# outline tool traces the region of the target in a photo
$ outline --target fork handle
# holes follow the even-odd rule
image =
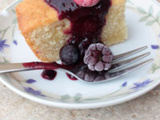
[[[69,70],[73,68],[73,66],[68,66],[70,67],[63,65],[59,64],[55,62],[50,63],[36,62],[30,62],[26,63],[12,63],[4,64],[0,64],[0,74],[3,73],[18,72],[22,71],[35,70],[45,69],[48,70],[54,70],[59,68],[65,70]]]
[[[25,66],[21,63],[10,63],[6,64],[0,64],[0,73],[5,73],[16,72],[23,71],[32,70],[32,68],[27,67],[23,67]]]

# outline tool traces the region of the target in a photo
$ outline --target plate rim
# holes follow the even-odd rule
[[[35,96],[29,94],[25,92],[20,90],[14,86],[10,83],[9,83],[3,79],[4,78],[0,76],[0,82],[4,84],[6,86],[11,90],[18,94],[18,95],[22,95],[21,96],[35,102],[50,106],[55,107],[71,109],[85,109],[98,108],[110,106],[119,104],[124,103],[128,101],[132,100],[139,97],[139,96],[143,95],[148,92],[150,91],[160,84],[160,79],[159,79],[150,86],[147,87],[137,92],[133,93],[129,95],[118,98],[113,101],[105,101],[90,103],[67,103],[63,102],[51,101],[44,99],[39,98]],[[14,5],[21,1],[22,0],[18,0],[9,5],[4,9],[3,8],[2,12],[7,10]],[[149,0],[151,1],[155,4],[159,6],[160,8],[160,4],[157,1],[153,0]]]
[[[158,80],[153,84],[151,84],[153,85],[145,88],[147,89],[143,89],[139,91],[134,93],[117,99],[113,101],[105,102],[106,101],[95,103],[68,103],[52,101],[52,102],[48,100],[44,99],[43,100],[39,98],[26,93],[27,92],[24,92],[11,85],[11,84],[4,80],[0,77],[0,82],[4,84],[6,86],[11,90],[13,91],[19,95],[21,95],[23,97],[35,102],[50,106],[55,107],[71,109],[87,109],[100,108],[109,106],[116,105],[127,102],[127,101],[134,100],[136,98],[141,97],[139,96],[143,95],[148,92],[155,88],[156,86],[160,84],[160,80]]]

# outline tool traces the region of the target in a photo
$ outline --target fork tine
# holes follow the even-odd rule
[[[148,46],[143,46],[145,47],[138,48],[134,50],[132,50],[128,52],[117,55],[116,54],[113,58],[113,60],[118,60],[132,55],[144,50],[148,48]]]
[[[113,63],[111,68],[110,71],[114,69],[114,70],[125,65],[132,63],[143,58],[148,56],[149,54],[150,56],[150,52],[146,52],[148,53],[145,53],[136,57],[132,58],[122,61],[114,63]]]
[[[106,74],[105,77],[106,75],[106,80],[109,80],[114,79],[120,76],[124,75],[133,71],[141,67],[142,67],[147,64],[153,61],[152,57],[151,59],[149,59],[140,63],[130,67],[124,69],[119,71],[111,72],[106,73]]]

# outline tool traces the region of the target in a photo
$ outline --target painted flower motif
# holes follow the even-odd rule
[[[32,89],[34,88],[28,87],[24,87],[25,91],[32,94],[36,96],[40,96],[45,97],[45,95],[43,95],[40,91],[36,90]]]
[[[151,48],[157,50],[155,49],[159,49],[159,45],[151,45]]]
[[[13,44],[17,46],[18,44],[16,40],[13,40]]]
[[[2,40],[0,37],[0,52],[4,52],[3,51],[5,47],[10,47],[8,46],[10,45],[6,44],[6,40]]]
[[[150,79],[148,79],[140,83],[134,83],[134,87],[130,89],[138,90],[144,87],[145,87],[152,82]]]
[[[120,86],[125,87],[126,87],[128,83],[126,82],[125,82]]]
[[[30,84],[35,83],[37,81],[33,79],[28,79],[26,82]]]

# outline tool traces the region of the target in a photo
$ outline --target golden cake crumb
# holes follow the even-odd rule
[[[29,46],[37,57],[44,62],[51,62],[55,61],[59,59],[59,52],[62,46],[64,45],[71,35],[67,34],[64,34],[64,31],[70,28],[70,20],[66,19],[59,21],[57,11],[44,2],[44,0],[24,0],[16,7],[16,11],[17,15],[19,28]],[[126,1],[124,0],[112,0],[112,5],[109,11],[108,15],[106,15],[107,21],[106,19],[106,24],[103,29],[101,36],[102,41],[107,45],[111,45],[119,43],[124,41],[127,37],[127,31],[124,12],[125,12],[125,5]]]

